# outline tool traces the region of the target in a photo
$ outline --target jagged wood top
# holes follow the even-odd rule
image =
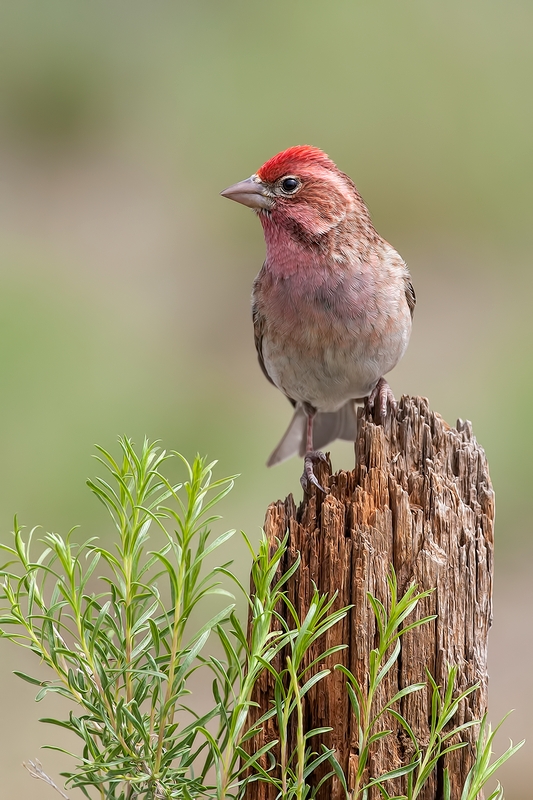
[[[296,507],[293,496],[268,506],[264,529],[271,542],[289,532],[289,548],[282,568],[287,568],[300,552],[302,565],[288,586],[288,596],[301,614],[306,613],[315,582],[321,592],[337,593],[337,606],[354,605],[344,622],[329,631],[322,648],[345,642],[350,648],[335,655],[333,661],[345,663],[363,683],[368,670],[368,653],[375,645],[375,623],[367,598],[368,591],[386,603],[387,593],[386,578],[391,562],[396,570],[401,593],[412,580],[422,589],[436,589],[416,610],[419,617],[437,613],[437,620],[403,636],[402,656],[379,690],[389,697],[404,686],[423,680],[426,666],[439,684],[445,683],[448,665],[459,665],[457,692],[479,681],[480,689],[463,703],[458,723],[482,716],[487,706],[487,642],[491,618],[494,500],[485,454],[473,435],[471,423],[459,421],[453,429],[420,398],[404,397],[382,427],[362,408],[355,450],[355,470],[332,474],[329,465],[318,465],[317,478],[330,492],[325,496],[316,489]],[[356,762],[354,719],[350,712],[342,675],[335,671],[306,702],[307,723],[311,727],[334,725],[334,730],[323,737],[324,745],[337,748],[337,757],[348,774],[353,774]],[[408,756],[409,742],[391,717],[385,722],[397,735],[386,739],[387,746],[378,744],[371,763],[374,775],[396,767]],[[402,713],[413,723],[422,741],[428,736],[429,695],[419,691],[402,699]],[[471,746],[447,756],[454,797],[473,762]],[[272,688],[266,675],[254,695],[263,713],[269,706]],[[442,778],[442,764],[420,799],[435,800]],[[265,783],[251,785],[249,797],[265,800],[270,797]],[[258,746],[276,736],[273,722],[258,739]],[[335,784],[327,798],[342,798],[341,786]],[[471,729],[464,734],[474,742],[476,729]],[[394,791],[403,790],[400,781]]]

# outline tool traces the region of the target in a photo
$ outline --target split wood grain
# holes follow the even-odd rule
[[[321,593],[338,593],[334,607],[353,606],[344,620],[331,629],[308,656],[309,662],[324,649],[344,642],[349,648],[333,655],[325,665],[346,664],[364,686],[367,682],[369,652],[376,644],[376,624],[367,597],[368,591],[387,604],[387,576],[391,563],[397,573],[400,596],[412,581],[422,590],[436,589],[416,607],[417,619],[435,613],[437,619],[403,635],[401,656],[380,687],[377,703],[413,683],[425,680],[426,667],[441,686],[445,684],[449,666],[458,665],[457,693],[478,682],[480,687],[463,702],[453,725],[482,717],[487,707],[487,643],[492,611],[494,497],[485,453],[473,437],[471,423],[459,420],[455,429],[429,408],[427,399],[403,397],[384,425],[377,424],[368,411],[361,410],[353,471],[332,474],[328,465],[319,466],[316,477],[330,491],[326,496],[315,490],[296,508],[292,495],[268,506],[264,531],[272,544],[289,532],[289,545],[281,569],[286,570],[300,552],[301,566],[287,586],[288,596],[303,619],[316,584]],[[334,671],[305,697],[306,729],[330,725],[334,729],[321,740],[333,748],[352,786],[358,760],[356,728],[341,672]],[[369,778],[408,763],[412,745],[394,718],[388,714],[381,723],[394,732],[375,746],[370,759]],[[423,744],[428,738],[431,694],[422,690],[402,698],[399,708]],[[453,799],[458,796],[472,762],[477,725],[462,734],[469,745],[447,756]],[[260,705],[252,714],[256,718],[270,707],[273,694],[270,675],[263,673],[252,698]],[[442,762],[421,794],[421,800],[439,800],[442,796]],[[275,800],[275,791],[263,782],[249,785],[247,800]],[[342,788],[336,778],[320,789],[319,800],[344,800]],[[250,745],[254,750],[278,736],[272,719]],[[404,790],[401,779],[388,787],[391,794]],[[319,742],[313,738],[313,749],[319,749]],[[374,788],[369,797],[379,796]]]

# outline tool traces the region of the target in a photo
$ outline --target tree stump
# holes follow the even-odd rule
[[[429,408],[427,399],[403,397],[396,413],[389,414],[384,426],[377,423],[366,409],[360,409],[354,471],[332,474],[327,464],[317,469],[318,480],[331,491],[325,496],[315,489],[296,509],[292,496],[268,506],[264,530],[271,543],[289,533],[289,545],[281,569],[286,570],[300,552],[302,564],[287,586],[287,594],[303,619],[315,584],[322,593],[338,593],[335,607],[353,606],[342,622],[328,631],[315,653],[344,642],[349,648],[333,655],[326,666],[344,663],[355,675],[366,686],[369,652],[376,644],[376,623],[366,595],[368,591],[386,604],[388,596],[386,578],[392,563],[397,574],[400,596],[413,580],[420,590],[435,589],[416,609],[416,619],[435,614],[437,619],[403,635],[400,658],[379,689],[388,699],[401,688],[426,679],[426,667],[440,686],[445,685],[449,666],[458,665],[457,693],[478,682],[480,687],[463,702],[453,725],[482,717],[487,707],[487,641],[491,618],[494,500],[485,454],[474,438],[470,423],[459,420],[455,430]],[[352,786],[358,758],[355,723],[345,687],[345,677],[337,669],[315,687],[305,698],[305,728],[334,727],[321,738],[325,745],[336,748],[336,756]],[[469,745],[446,756],[427,783],[420,800],[441,799],[443,767],[449,766],[452,798],[457,798],[473,759],[473,746],[478,730],[476,726],[462,733]],[[375,746],[370,759],[369,778],[409,762],[411,742],[390,714],[384,724],[394,732]],[[422,745],[428,740],[431,692],[419,691],[403,698],[398,708],[411,725]],[[263,673],[252,697],[259,705],[251,716],[257,718],[270,707],[273,694],[270,675]],[[274,800],[275,791],[263,782],[249,784],[247,800]],[[345,800],[337,778],[320,789],[318,799]],[[269,721],[251,745],[255,749],[277,737],[274,719]],[[388,790],[402,792],[404,785],[400,780]],[[319,750],[319,741],[312,739],[313,749]],[[369,797],[380,796],[374,787]]]

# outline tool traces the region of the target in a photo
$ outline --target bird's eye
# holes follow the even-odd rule
[[[281,188],[284,193],[288,194],[292,194],[299,188],[300,184],[299,180],[294,177],[285,177],[281,182]]]

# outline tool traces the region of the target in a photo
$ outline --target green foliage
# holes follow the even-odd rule
[[[521,748],[525,741],[522,741],[516,745],[511,745],[501,756],[491,763],[492,745],[495,734],[503,723],[506,717],[497,725],[496,729],[492,731],[485,714],[481,721],[478,739],[476,745],[476,756],[475,761],[468,775],[464,785],[460,800],[476,800],[480,791],[493,776],[497,769]],[[444,800],[451,800],[449,775],[447,769],[444,769]],[[504,800],[503,790],[499,782],[496,788],[486,800]]]
[[[160,471],[164,463],[178,454],[168,454],[146,441],[139,456],[128,439],[121,439],[122,459],[120,463],[99,447],[99,460],[111,476],[87,483],[109,511],[119,535],[114,552],[104,549],[93,538],[77,545],[71,531],[65,539],[54,533],[43,536],[44,549],[34,556],[35,528],[25,540],[15,519],[14,546],[1,545],[10,560],[3,567],[3,595],[7,603],[0,621],[3,636],[35,652],[54,674],[53,680],[40,681],[19,673],[22,678],[40,686],[37,700],[54,691],[74,702],[80,711],[66,720],[48,719],[44,721],[69,729],[82,740],[82,756],[75,771],[65,773],[67,784],[79,788],[88,797],[87,786],[97,787],[101,797],[113,800],[136,796],[172,797],[183,790],[197,795],[202,785],[190,778],[190,765],[205,743],[198,744],[200,728],[218,713],[216,706],[203,719],[177,724],[189,691],[186,683],[198,667],[198,657],[212,631],[229,618],[234,604],[226,605],[198,630],[187,635],[187,622],[199,602],[216,594],[228,595],[217,580],[221,567],[202,577],[201,562],[233,534],[230,530],[209,544],[210,509],[231,490],[232,479],[212,481],[212,465],[197,457],[191,467],[183,460],[188,478],[181,484],[171,484]],[[165,537],[160,550],[148,552],[149,530],[155,524]],[[103,568],[105,574],[96,580],[96,568]],[[19,572],[10,571],[15,562],[23,569]],[[165,582],[171,600],[165,603]]]
[[[347,800],[366,800],[369,788],[376,786],[384,800],[416,800],[441,759],[448,753],[466,746],[469,742],[457,740],[462,731],[480,724],[480,734],[477,746],[476,760],[466,780],[461,800],[476,800],[480,790],[496,769],[520,748],[524,742],[508,749],[494,764],[490,764],[491,745],[494,734],[489,731],[485,739],[485,719],[470,721],[449,729],[449,724],[455,716],[463,700],[478,688],[478,684],[469,687],[461,693],[454,694],[457,666],[449,669],[447,682],[443,692],[426,668],[427,683],[416,683],[403,688],[376,708],[375,699],[377,689],[400,655],[402,635],[432,620],[436,616],[428,616],[407,624],[403,623],[415,609],[419,601],[430,594],[432,590],[417,593],[415,584],[409,586],[402,598],[398,598],[398,588],[395,574],[392,566],[388,579],[390,611],[376,598],[368,593],[368,600],[374,612],[378,634],[378,647],[370,652],[368,683],[363,687],[352,672],[340,664],[337,668],[347,676],[347,690],[358,727],[358,762],[353,790],[348,791],[347,780],[334,756],[330,757],[335,772],[345,790]],[[413,756],[407,764],[363,782],[372,746],[393,732],[378,725],[386,712],[398,721],[413,744]],[[427,689],[428,684],[431,689],[431,710],[429,740],[424,746],[419,742],[410,722],[394,707],[402,698],[414,692]],[[407,795],[388,795],[386,782],[406,776]],[[444,769],[445,800],[451,800],[449,773]],[[503,793],[498,795],[499,788],[488,800],[503,800]]]
[[[312,788],[308,779],[317,767],[334,756],[334,750],[323,748],[323,752],[319,753],[312,750],[308,743],[313,737],[331,730],[328,726],[305,731],[303,719],[303,698],[311,688],[330,674],[330,669],[313,670],[327,658],[345,647],[341,644],[327,649],[305,664],[307,654],[314,643],[321,638],[326,631],[346,616],[347,608],[331,611],[336,595],[331,598],[319,594],[315,588],[309,609],[302,623],[295,609],[287,597],[283,598],[294,624],[294,629],[288,628],[284,619],[278,618],[287,635],[287,644],[289,652],[286,656],[286,665],[279,672],[272,663],[264,663],[274,679],[274,695],[273,708],[261,717],[257,724],[256,729],[271,717],[276,716],[280,747],[279,774],[268,773],[257,764],[257,777],[261,777],[276,786],[280,796],[289,799],[303,800],[310,794],[314,796],[322,784],[334,775],[333,770]],[[296,747],[289,753],[289,719],[296,712]]]
[[[51,677],[44,680],[18,671],[17,676],[38,687],[37,701],[54,692],[63,695],[74,705],[67,719],[47,718],[42,721],[67,729],[81,740],[81,754],[68,753],[77,761],[73,770],[63,772],[67,787],[79,790],[85,797],[112,800],[213,797],[241,800],[250,781],[268,781],[282,800],[307,800],[335,775],[341,782],[349,800],[365,800],[372,785],[388,800],[387,781],[406,775],[407,795],[401,800],[416,800],[441,757],[464,744],[456,739],[474,721],[448,730],[461,702],[476,686],[454,696],[456,669],[452,667],[443,693],[428,673],[432,697],[430,741],[423,746],[396,706],[403,697],[427,687],[425,682],[405,687],[383,703],[376,702],[378,688],[399,657],[402,635],[434,617],[408,621],[418,602],[429,594],[410,586],[400,599],[393,570],[389,577],[389,611],[375,596],[367,596],[376,618],[378,645],[369,655],[370,672],[364,685],[345,667],[337,666],[347,677],[347,690],[358,728],[359,759],[354,788],[350,789],[332,748],[313,748],[313,739],[331,728],[305,729],[304,699],[309,690],[330,674],[322,663],[345,645],[320,650],[322,635],[344,617],[349,609],[333,610],[335,599],[315,591],[303,620],[285,594],[286,583],[300,567],[298,558],[284,573],[281,567],[288,537],[273,548],[263,536],[257,554],[243,535],[252,556],[252,593],[248,593],[232,574],[229,562],[206,570],[204,561],[235,533],[230,530],[211,540],[212,508],[230,492],[234,478],[213,480],[211,464],[198,456],[190,466],[178,453],[167,453],[146,441],[138,455],[128,439],[122,438],[120,462],[100,447],[98,459],[109,475],[87,483],[111,515],[117,534],[114,551],[103,548],[94,537],[78,544],[72,529],[66,537],[47,532],[36,544],[36,528],[25,536],[16,519],[12,545],[0,544],[7,560],[0,568],[2,580],[0,635],[34,652],[49,669]],[[382,726],[386,713],[397,719],[411,740],[414,753],[409,763],[363,783],[373,746],[392,733]],[[494,771],[522,745],[512,746],[491,765],[493,733],[482,719],[475,760],[460,800],[473,800]],[[253,724],[250,720],[254,685],[267,670],[274,687],[272,703]],[[195,672],[212,688],[213,705],[201,716],[188,706]],[[250,611],[247,631],[236,614],[234,598],[222,584],[230,580],[245,597]],[[270,718],[276,719],[279,738],[253,750],[253,738]],[[166,477],[167,462],[178,459],[185,467],[186,479],[175,484]],[[36,761],[29,762],[29,771],[65,796]],[[204,601],[212,616],[207,622],[194,626],[195,612]],[[326,762],[332,769],[319,780],[313,778],[315,770]],[[450,800],[450,780],[444,770],[445,800]],[[150,550],[150,535],[160,536],[160,546]],[[488,800],[503,800],[500,786]],[[217,646],[206,650],[210,635]]]
[[[278,743],[274,740],[259,752],[249,754],[242,748],[260,727],[247,724],[254,684],[282,648],[289,647],[288,668],[291,679],[286,697],[279,699],[277,709],[286,723],[306,692],[325,672],[300,685],[304,673],[333,651],[327,651],[306,669],[300,666],[309,646],[344,615],[344,611],[331,612],[332,601],[316,592],[310,610],[302,624],[293,608],[294,628],[272,625],[279,617],[275,607],[286,598],[282,588],[298,568],[298,560],[282,575],[279,569],[286,547],[286,539],[272,552],[264,537],[256,554],[244,536],[252,555],[253,594],[246,593],[225,563],[205,573],[202,562],[234,534],[231,530],[210,541],[209,525],[218,518],[210,511],[232,488],[233,479],[212,480],[212,464],[198,457],[191,466],[178,453],[166,453],[147,441],[138,455],[129,440],[122,438],[120,463],[100,447],[98,459],[110,475],[87,483],[108,510],[118,534],[115,551],[106,550],[93,538],[78,545],[73,535],[44,534],[36,555],[36,528],[26,537],[15,519],[13,546],[0,545],[8,560],[1,566],[3,607],[0,618],[1,635],[34,652],[51,671],[52,679],[41,680],[18,671],[17,676],[38,687],[37,701],[55,691],[75,704],[67,719],[45,718],[47,723],[65,728],[81,739],[83,748],[75,769],[63,773],[68,786],[77,788],[86,796],[117,800],[210,796],[241,796],[250,777],[262,777],[258,760]],[[210,711],[200,717],[186,704],[191,676],[202,669],[206,685],[211,674],[214,703]],[[221,586],[221,578],[233,580],[246,597],[250,608],[249,637],[234,611],[234,596]],[[231,599],[197,630],[191,630],[190,618],[201,601],[212,603],[216,595]],[[299,750],[297,796],[302,797],[303,781],[324,758],[323,754],[309,763],[309,752]],[[161,468],[176,456],[182,461],[188,477],[181,483],[171,484]],[[209,635],[215,634],[223,655],[203,654]],[[164,539],[158,550],[149,550],[149,534],[154,527]],[[37,762],[30,762],[30,772],[58,789]],[[293,780],[292,759],[288,759],[284,772],[288,792]],[[302,730],[300,712],[300,740],[305,743],[313,734]]]
[[[354,787],[350,795],[353,800],[359,800],[367,788],[362,785],[363,777],[367,767],[371,748],[373,744],[392,732],[381,729],[378,724],[385,713],[389,712],[405,723],[402,717],[392,708],[402,697],[425,688],[425,683],[419,683],[403,688],[380,707],[375,709],[375,696],[379,686],[397,660],[401,649],[401,635],[435,618],[431,615],[403,626],[404,621],[414,610],[421,599],[429,595],[432,591],[416,592],[416,585],[409,586],[403,597],[399,599],[395,572],[391,569],[388,579],[390,598],[390,609],[389,614],[382,602],[368,593],[368,599],[375,616],[378,633],[378,647],[370,651],[368,685],[363,687],[352,672],[343,666],[337,667],[348,677],[347,689],[358,730],[358,748],[359,756]],[[368,786],[407,774],[413,770],[415,765],[408,764],[371,782]],[[342,782],[347,791],[346,781],[343,776]],[[341,766],[337,766],[337,775]]]

